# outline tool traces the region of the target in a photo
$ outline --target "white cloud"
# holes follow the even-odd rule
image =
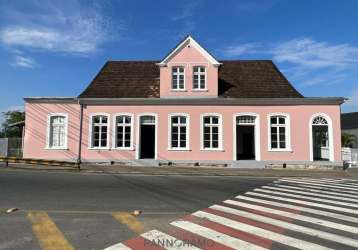
[[[234,46],[229,46],[221,50],[222,53],[227,56],[231,57],[240,56],[245,54],[249,54],[256,53],[259,46],[259,44],[257,43],[243,43],[245,44],[241,44]]]
[[[36,64],[33,58],[17,55],[14,57],[14,61],[11,65],[16,67],[33,68],[37,65]]]
[[[103,43],[113,38],[113,27],[111,23],[102,13],[101,8],[97,5],[90,8],[84,8],[77,1],[73,0],[71,6],[56,4],[52,4],[47,1],[39,1],[46,3],[46,10],[38,13],[35,12],[31,17],[25,14],[19,15],[17,10],[7,10],[7,12],[14,12],[13,15],[19,18],[14,22],[10,22],[0,31],[0,39],[2,43],[12,48],[24,48],[37,49],[55,52],[60,52],[85,55],[97,51]],[[119,24],[119,29],[123,29],[125,25]]]
[[[306,67],[322,68],[331,67],[340,67],[340,68],[348,66],[353,63],[358,63],[358,48],[348,44],[339,44],[335,45],[324,42],[319,42],[314,40],[310,38],[302,38],[300,39],[295,39],[280,43],[274,46],[269,52],[273,55],[273,59],[279,62],[287,62]]]
[[[224,56],[231,57],[235,57],[253,54],[272,58],[274,61],[284,64],[282,68],[292,81],[299,82],[302,86],[325,85],[332,85],[343,81],[349,68],[353,65],[358,63],[358,47],[348,44],[332,44],[325,42],[315,40],[311,38],[298,38],[273,44],[245,43],[228,46],[221,51]]]

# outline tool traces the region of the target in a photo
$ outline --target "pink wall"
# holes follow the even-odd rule
[[[198,97],[199,96],[218,97],[218,67],[212,65],[209,61],[195,46],[191,45],[190,47],[186,46],[175,55],[171,59],[166,66],[160,67],[160,97],[169,97],[182,96],[187,97],[194,96]],[[201,91],[193,90],[193,66],[202,66],[206,67],[207,81],[207,91]],[[171,74],[173,66],[181,66],[185,67],[185,91],[176,91],[171,89],[171,82],[172,78]]]
[[[27,158],[59,159],[66,159],[75,160],[77,157],[79,126],[79,114],[80,110],[78,104],[66,104],[26,103],[25,106],[26,119],[25,126],[24,149],[24,157]],[[48,114],[52,113],[64,113],[68,114],[69,123],[68,126],[68,150],[56,150],[46,149],[47,125]]]
[[[340,106],[241,106],[237,107],[231,106],[119,106],[112,106],[87,106],[84,110],[82,156],[83,160],[103,161],[114,160],[118,161],[123,160],[135,159],[136,151],[136,144],[133,150],[96,150],[88,149],[89,115],[93,113],[108,113],[110,117],[110,143],[112,143],[113,115],[122,112],[134,114],[134,144],[136,143],[137,121],[137,115],[147,112],[158,114],[158,160],[233,160],[233,115],[237,113],[246,112],[256,113],[260,116],[261,160],[270,161],[309,161],[309,120],[314,113],[325,113],[333,120],[334,161],[341,161],[340,148]],[[56,159],[75,159],[77,155],[79,126],[79,106],[75,104],[52,104],[26,103],[26,127],[24,157]],[[276,112],[289,113],[291,122],[291,140],[292,152],[268,152],[268,123],[267,114]],[[223,122],[223,151],[200,151],[200,114],[208,112],[222,114]],[[46,133],[47,115],[52,112],[69,113],[69,145],[68,150],[46,150]],[[168,117],[169,113],[186,113],[190,115],[190,151],[168,151]]]

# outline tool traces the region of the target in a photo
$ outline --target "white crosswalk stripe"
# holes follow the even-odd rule
[[[321,202],[328,203],[332,204],[345,206],[354,207],[358,208],[358,204],[354,204],[350,203],[337,201],[326,199],[317,198],[313,197],[307,197],[309,196],[291,194],[283,192],[273,191],[267,190],[265,189],[257,188],[253,190],[256,192],[262,192],[270,194],[280,195],[287,196],[295,198],[305,199],[312,200],[316,202]],[[340,210],[346,212],[357,214],[358,214],[358,210],[357,209],[343,208],[340,207]]]
[[[297,205],[285,204],[286,203],[272,201],[261,199],[249,197],[247,196],[240,195],[236,197],[236,198],[244,200],[251,201],[263,204],[271,205],[280,207],[285,208],[287,208],[296,210],[313,214],[328,217],[345,221],[350,222],[358,223],[358,218],[350,216],[340,214],[321,210],[306,207]],[[268,195],[260,195],[263,197],[270,198]]]
[[[104,249],[105,250],[133,250],[122,243],[119,243],[114,245]]]
[[[320,185],[314,186],[316,185],[311,185],[307,184],[294,182],[292,183],[289,181],[284,181],[286,182],[280,181],[274,181],[274,183],[286,184],[295,185],[299,187],[303,187],[307,188],[320,190],[331,191],[337,192],[345,194],[349,194],[357,196],[358,194],[358,192],[346,190],[343,190],[324,186],[318,186]]]
[[[296,186],[292,186],[279,184],[275,184],[275,186],[289,189],[293,189],[298,190],[307,191],[311,193],[325,194],[334,195],[336,198],[337,196],[337,192],[326,191],[319,189],[321,190],[316,190],[316,189],[300,187]],[[341,199],[341,197],[356,198],[358,199],[358,195],[345,194],[341,193],[339,195]],[[338,199],[337,197],[336,199]]]
[[[142,237],[166,249],[171,250],[200,250],[200,248],[198,248],[192,245],[190,245],[183,241],[164,233],[156,230],[152,230],[141,235]]]
[[[288,182],[299,183],[303,184],[316,186],[327,187],[331,188],[340,189],[345,192],[345,190],[352,191],[354,191],[355,194],[358,194],[358,188],[342,187],[336,186],[338,185],[327,184],[315,183],[311,182],[303,181],[292,179],[293,180],[288,179],[284,179],[281,181]]]
[[[353,187],[350,185],[334,182],[331,181],[329,182],[328,183],[320,180],[314,180],[298,179],[289,179],[291,180],[300,181],[304,181],[308,183],[315,183],[328,184],[334,187],[341,188],[346,188],[344,187],[353,188],[356,190],[358,190],[358,188],[354,188],[354,185]],[[285,180],[287,179],[283,179],[283,181]]]
[[[196,234],[224,245],[230,247],[234,249],[248,249],[252,250],[259,249],[266,249],[247,242],[227,235],[216,231],[196,224],[188,221],[184,221],[180,220],[179,221],[175,221],[170,224],[177,227],[178,227]]]
[[[176,242],[157,246],[170,250],[185,249],[199,250],[201,246],[185,245],[185,239],[178,239],[184,231],[212,241],[233,249],[257,249],[293,247],[299,249],[358,249],[358,182],[350,179],[321,179],[299,178],[283,178],[269,184],[237,196],[233,199],[224,201],[220,204],[216,204],[203,211],[198,211],[187,217],[170,223],[175,228],[183,230],[174,234],[153,230],[140,235],[141,237],[154,242]],[[130,250],[123,242],[105,250]]]
[[[358,248],[358,240],[353,239],[346,237],[318,230],[303,226],[290,223],[284,221],[263,216],[248,212],[219,205],[214,205],[210,207],[210,208],[224,212],[241,216],[254,220],[266,223],[283,228],[294,231],[309,235],[318,237],[324,239],[333,241]]]
[[[252,209],[259,211],[262,211],[270,213],[277,215],[284,216],[291,219],[295,219],[315,224],[328,227],[335,229],[337,229],[348,232],[358,233],[358,228],[341,224],[315,218],[298,214],[293,213],[275,209],[269,208],[262,206],[254,205],[242,202],[230,200],[227,200],[223,202],[232,205],[244,207]]]
[[[277,233],[257,227],[242,223],[219,216],[205,212],[200,211],[192,214],[195,216],[205,219],[227,226],[231,227],[237,230],[239,230],[256,235],[260,236],[264,236],[268,239],[293,247],[303,249],[311,249],[313,250],[319,248],[319,245],[315,244],[305,241],[297,239]],[[325,248],[328,249],[330,248]]]
[[[354,202],[358,203],[358,199],[355,199],[343,197],[339,197],[336,195],[317,194],[310,192],[301,191],[293,190],[288,188],[284,188],[273,186],[262,186],[262,188],[274,190],[283,191],[287,191],[293,193],[301,194],[305,195],[321,197],[333,199],[338,200],[342,200],[347,201]]]

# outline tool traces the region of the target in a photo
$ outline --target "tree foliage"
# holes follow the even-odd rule
[[[11,124],[23,121],[25,120],[25,112],[18,110],[14,110],[16,111],[12,111],[2,112],[2,116],[4,117],[4,121],[1,125],[0,132],[0,138],[9,137],[21,137],[22,131],[22,129],[17,126],[13,127],[9,127]]]
[[[342,147],[351,147],[351,145],[355,142],[357,142],[357,137],[355,135],[347,133],[342,133],[341,137],[341,141]]]

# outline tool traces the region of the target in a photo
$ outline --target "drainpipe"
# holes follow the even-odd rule
[[[82,136],[83,120],[83,104],[80,103],[80,99],[78,102],[80,106],[80,121],[79,136],[78,149],[78,153],[77,160],[78,168],[80,171],[81,157],[81,153],[82,149],[81,151],[82,145]]]

